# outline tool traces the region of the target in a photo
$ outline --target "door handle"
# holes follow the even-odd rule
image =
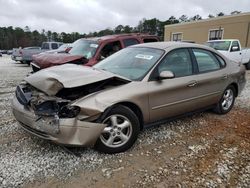
[[[189,82],[187,86],[190,87],[195,87],[193,86],[197,85],[197,81],[191,81],[190,84]]]
[[[227,73],[226,75],[225,73],[222,77],[222,79],[227,79],[228,77]]]

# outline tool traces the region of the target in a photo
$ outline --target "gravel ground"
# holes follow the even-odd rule
[[[143,131],[140,135],[138,140],[132,149],[122,154],[111,155],[101,154],[91,149],[77,148],[68,151],[64,148],[25,133],[14,119],[11,112],[11,100],[16,86],[25,76],[31,70],[28,66],[11,61],[9,56],[3,56],[0,60],[0,187],[113,187],[226,187],[250,187],[250,119],[249,115],[250,107],[250,71],[246,72],[248,81],[245,89],[242,94],[238,97],[234,109],[228,114],[223,116],[219,116],[211,112],[204,112]]]

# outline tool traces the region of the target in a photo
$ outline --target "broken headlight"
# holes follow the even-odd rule
[[[59,113],[59,117],[62,118],[73,118],[75,117],[80,113],[81,109],[81,108],[77,106],[73,106],[67,105],[65,106],[64,106],[60,109]]]

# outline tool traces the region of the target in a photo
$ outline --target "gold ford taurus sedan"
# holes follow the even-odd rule
[[[13,114],[22,127],[27,131],[37,136],[63,145],[80,146],[93,146],[101,152],[110,153],[122,152],[130,148],[136,140],[140,130],[150,125],[162,123],[171,117],[175,117],[202,109],[211,109],[220,114],[224,114],[230,111],[234,104],[235,99],[245,86],[245,68],[241,64],[230,61],[218,52],[202,45],[174,42],[159,42],[136,45],[122,50],[102,61],[93,67],[69,64],[48,68],[28,76],[22,84],[17,87],[15,96],[13,100]]]

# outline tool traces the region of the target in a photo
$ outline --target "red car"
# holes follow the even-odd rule
[[[40,54],[33,56],[33,61],[31,64],[33,71],[35,72],[48,67],[69,63],[78,64],[82,64],[88,66],[92,66],[97,63],[103,59],[120,50],[126,47],[140,43],[155,42],[159,41],[159,38],[157,36],[145,34],[121,34],[119,35],[111,35],[100,37],[81,39],[75,41],[72,45],[72,49],[66,53],[54,54]]]

